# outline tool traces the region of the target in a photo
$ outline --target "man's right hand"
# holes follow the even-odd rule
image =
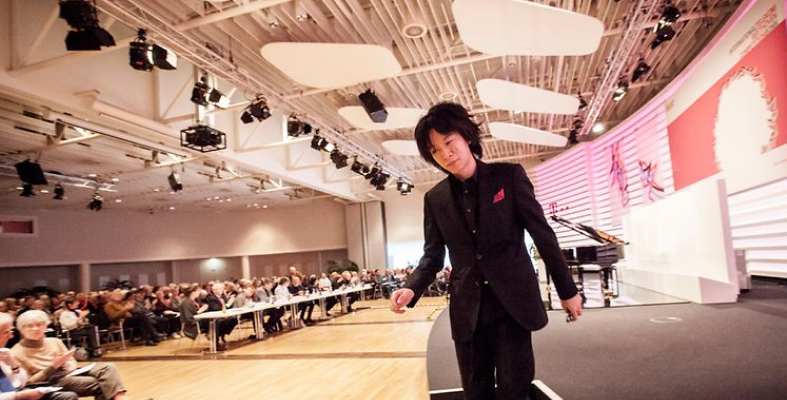
[[[394,291],[391,296],[391,311],[400,314],[406,312],[402,308],[411,302],[415,295],[413,290],[405,288]]]

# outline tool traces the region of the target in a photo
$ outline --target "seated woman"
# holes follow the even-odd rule
[[[193,340],[196,339],[200,332],[198,321],[194,317],[198,314],[205,312],[208,308],[208,304],[197,305],[196,300],[199,294],[200,289],[198,285],[195,285],[190,287],[183,289],[182,293],[186,296],[180,304],[179,308],[180,314],[180,319],[183,326],[183,332],[185,336]]]
[[[77,368],[77,364],[73,358],[74,350],[68,350],[60,339],[44,337],[45,332],[50,321],[48,315],[42,311],[36,310],[30,310],[17,318],[17,327],[22,335],[22,340],[12,348],[12,353],[30,375],[29,382],[34,383],[47,382],[52,385],[61,387],[66,391],[74,392],[81,397],[93,396],[97,400],[126,400],[130,399],[125,388],[122,383],[116,367],[112,364],[97,364],[87,372],[76,376],[66,376]]]
[[[27,373],[6,346],[8,341],[13,335],[13,317],[5,313],[0,313],[0,400],[36,400],[40,399],[49,400],[77,400],[78,397],[76,393],[64,391],[59,391],[46,394],[44,390],[40,389],[24,389],[28,377]]]
[[[74,297],[70,297],[65,299],[65,307],[59,317],[59,321],[61,328],[64,332],[68,332],[72,340],[77,339],[85,338],[87,343],[87,348],[90,357],[100,357],[97,329],[95,325],[90,324],[88,318],[90,311],[86,309],[79,309],[80,305],[80,301]]]

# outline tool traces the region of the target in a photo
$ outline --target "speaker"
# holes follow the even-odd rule
[[[41,168],[40,164],[26,160],[16,164],[15,166],[20,179],[24,182],[33,185],[47,185],[48,183]]]

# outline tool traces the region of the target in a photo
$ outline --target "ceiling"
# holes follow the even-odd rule
[[[101,24],[113,34],[118,46],[98,52],[67,53],[62,41],[68,28],[57,16],[58,2],[10,0],[3,11],[8,30],[2,43],[10,59],[0,80],[0,196],[3,208],[84,208],[98,186],[107,208],[149,211],[282,207],[330,197],[346,202],[379,199],[364,180],[345,169],[336,173],[327,156],[308,149],[308,139],[279,138],[255,144],[254,151],[239,145],[255,138],[252,131],[276,128],[238,126],[238,114],[258,95],[263,95],[280,120],[293,112],[369,164],[375,161],[395,177],[401,177],[423,189],[444,176],[417,157],[390,154],[381,143],[390,140],[412,140],[412,128],[371,131],[355,128],[337,114],[340,108],[359,105],[357,95],[371,88],[388,108],[427,108],[440,100],[453,100],[466,106],[483,126],[485,160],[515,162],[530,168],[567,149],[511,142],[490,136],[488,123],[501,122],[518,124],[567,136],[575,119],[603,123],[607,130],[631,115],[668,84],[700,52],[739,4],[738,0],[691,0],[675,3],[683,14],[673,26],[677,36],[652,50],[653,28],[665,3],[648,0],[572,0],[538,3],[596,17],[605,28],[598,50],[586,56],[490,56],[465,46],[455,23],[450,0],[258,0],[214,1],[98,0]],[[299,85],[263,58],[259,49],[272,42],[304,42],[374,44],[390,49],[402,68],[395,77],[334,89],[317,89]],[[576,116],[493,110],[480,102],[475,82],[493,77],[563,94],[580,94],[591,105]],[[178,130],[191,124],[197,111],[187,100],[200,70],[216,78],[215,84],[233,99],[227,110],[208,110],[209,122],[226,128],[232,150],[203,154],[179,148]],[[159,71],[147,77],[127,66],[127,47],[139,26],[148,29],[148,38],[174,50],[180,58],[177,72]],[[38,159],[45,171],[55,171],[46,190],[53,190],[52,183],[64,182],[67,200],[55,202],[47,192],[28,199],[20,196],[13,165],[26,158]],[[620,76],[629,78],[641,56],[652,67],[618,103],[609,97]],[[174,171],[181,176],[185,189],[172,194],[166,178]],[[426,26],[426,35],[411,39],[402,32],[413,24]],[[86,71],[78,82],[62,79],[65,71]],[[580,140],[594,139],[587,125]],[[309,14],[302,22],[295,16]],[[320,69],[319,59],[311,67]]]

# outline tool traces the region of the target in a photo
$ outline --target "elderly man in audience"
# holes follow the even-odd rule
[[[145,341],[145,345],[152,346],[156,346],[160,339],[156,333],[152,321],[145,317],[133,314],[134,302],[126,298],[134,295],[130,291],[126,296],[119,289],[111,293],[109,301],[105,307],[105,311],[111,323],[116,324],[124,323],[124,327],[138,327]]]
[[[0,400],[36,400],[40,399],[49,400],[77,400],[78,397],[76,393],[65,391],[59,391],[47,393],[46,389],[24,389],[28,376],[26,370],[22,368],[20,363],[6,346],[8,341],[13,336],[13,317],[5,313],[0,313]]]
[[[220,282],[212,284],[211,291],[206,297],[204,301],[208,306],[208,311],[222,311],[233,307],[236,297],[233,295],[228,296],[225,292],[225,285]],[[217,343],[218,350],[226,350],[226,341],[225,336],[231,333],[237,324],[237,318],[233,317],[229,318],[222,318],[217,320],[216,335],[214,339]]]
[[[279,310],[274,308],[263,311],[263,316],[267,315],[269,318],[263,325],[266,332],[271,333],[274,331],[281,331],[282,329],[281,319],[282,315]],[[265,278],[261,278],[261,284],[256,293],[257,302],[269,303],[274,301],[273,282],[271,279]]]
[[[73,358],[74,350],[68,350],[60,339],[44,337],[44,333],[49,323],[49,317],[43,312],[36,310],[31,310],[21,316],[17,319],[17,327],[22,333],[23,340],[12,348],[12,353],[30,375],[30,383],[48,382],[67,391],[72,391],[81,397],[92,396],[99,400],[126,400],[130,399],[117,371],[116,367],[112,364],[97,364],[84,373],[73,376],[68,375],[78,368]]]
[[[65,299],[65,308],[60,312],[59,321],[61,330],[68,333],[72,341],[85,339],[87,343],[87,349],[90,357],[100,357],[101,353],[98,349],[99,346],[96,326],[91,324],[88,319],[90,311],[86,309],[80,309],[80,301],[75,297]]]

